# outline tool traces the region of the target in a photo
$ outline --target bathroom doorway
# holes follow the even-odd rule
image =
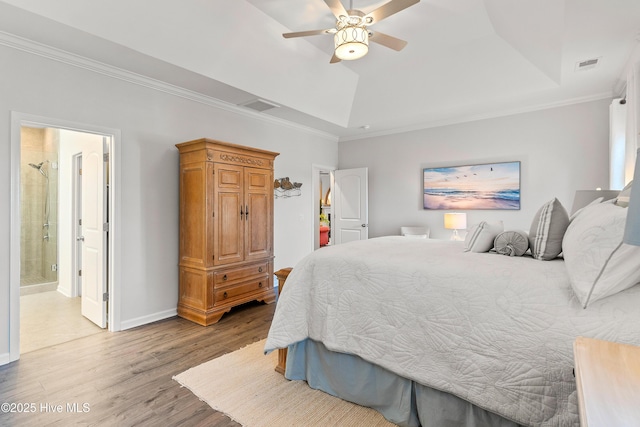
[[[102,304],[102,293],[96,290],[83,293],[80,284],[82,273],[82,249],[84,241],[81,212],[83,204],[81,183],[82,171],[80,161],[83,151],[95,153],[93,157],[99,157],[101,181],[104,181],[103,165],[104,137],[100,135],[35,125],[22,125],[20,133],[21,160],[20,181],[21,204],[20,209],[21,224],[20,295],[21,320],[20,335],[20,353],[26,352],[101,332],[106,325],[106,311],[93,315],[93,300],[99,299],[98,305]],[[93,194],[84,198],[93,201],[92,211],[103,210],[103,200],[107,194]]]
[[[59,121],[12,113],[12,202],[12,217],[11,254],[20,254],[19,258],[11,256],[10,314],[10,360],[18,360],[19,354],[104,331],[107,326],[114,331],[114,314],[107,314],[107,307],[115,308],[109,292],[109,285],[113,277],[111,260],[113,248],[111,228],[114,208],[112,195],[108,192],[113,176],[112,152],[118,131],[111,133],[100,130],[79,130],[78,126]],[[83,172],[79,158],[85,162]]]

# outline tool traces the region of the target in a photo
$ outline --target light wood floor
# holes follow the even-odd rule
[[[20,353],[22,354],[98,333],[106,332],[81,315],[81,297],[69,298],[54,290],[50,291],[24,295],[20,297]]]
[[[239,426],[234,421],[215,411],[173,380],[173,376],[192,367],[265,338],[271,323],[275,306],[255,302],[235,308],[216,324],[205,328],[180,318],[173,318],[122,332],[97,334],[24,354],[19,361],[0,367],[0,403],[33,404],[34,413],[22,414],[0,413],[0,426],[92,425],[103,426]],[[80,412],[67,412],[68,403],[72,408],[75,403]],[[57,405],[62,405],[62,413],[55,412]],[[88,412],[82,413],[83,408],[88,408]]]

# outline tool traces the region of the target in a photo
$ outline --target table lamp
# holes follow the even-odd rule
[[[455,241],[464,240],[458,235],[458,230],[462,230],[466,229],[467,225],[466,213],[444,213],[444,225],[445,229],[449,229],[454,230],[450,240],[457,240]]]

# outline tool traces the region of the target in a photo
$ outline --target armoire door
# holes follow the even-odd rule
[[[243,192],[244,188],[243,183],[244,176],[243,167],[223,164],[214,164],[214,205],[213,209],[214,233],[214,265],[220,265],[244,261],[244,232],[245,220]]]
[[[268,170],[246,167],[244,172],[245,186],[245,228],[246,232],[245,241],[245,260],[261,259],[272,255],[272,222],[271,217],[273,198],[273,176],[272,172]]]

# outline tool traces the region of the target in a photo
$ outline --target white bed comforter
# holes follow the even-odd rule
[[[541,261],[526,257],[509,257],[497,254],[463,252],[462,243],[397,237],[393,236],[324,248],[303,259],[293,270],[280,297],[265,348],[265,353],[308,338],[322,342],[329,350],[354,354],[419,383],[456,395],[472,403],[522,424],[536,426],[579,426],[573,365],[572,344],[577,335],[640,345],[640,285],[583,309],[572,293],[563,260]]]

